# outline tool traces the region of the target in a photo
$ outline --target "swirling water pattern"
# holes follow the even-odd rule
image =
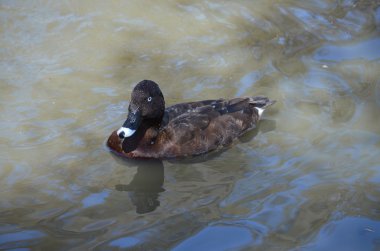
[[[87,250],[131,249],[136,250],[242,250],[371,250],[380,248],[380,4],[376,1],[304,1],[282,0],[258,1],[190,1],[176,0],[157,3],[153,1],[4,1],[0,2],[0,178],[0,249]],[[161,85],[169,105],[180,101],[251,95],[266,95],[278,101],[267,112],[258,129],[245,135],[225,151],[182,161],[146,162],[122,161],[110,154],[104,144],[110,132],[121,125],[126,116],[129,95],[135,83],[143,79],[153,79]]]

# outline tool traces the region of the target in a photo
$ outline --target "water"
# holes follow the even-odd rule
[[[0,249],[95,250],[127,249],[222,250],[372,250],[380,248],[380,1],[302,1],[282,0],[260,1],[168,1],[158,4],[154,1],[2,1],[0,5],[0,165]],[[251,95],[266,95],[278,102],[266,112],[258,130],[246,134],[225,151],[184,161],[145,162],[122,161],[108,152],[104,143],[111,131],[123,124],[131,90],[141,79],[152,79],[160,84],[168,105],[183,101]]]

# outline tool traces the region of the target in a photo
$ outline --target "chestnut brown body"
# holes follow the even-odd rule
[[[177,104],[166,108],[163,113],[157,117],[147,115],[143,114],[135,131],[131,136],[123,138],[117,131],[112,132],[107,142],[108,147],[117,154],[129,158],[157,158],[161,159],[182,157],[198,155],[212,151],[230,144],[238,137],[249,130],[255,128],[260,118],[260,113],[268,106],[275,102],[265,97],[256,97],[210,100]],[[148,93],[142,98],[139,97],[150,89],[153,81],[146,80],[141,82],[135,87],[134,91],[139,96],[135,97],[133,92],[130,106],[137,107],[143,111],[145,110],[164,109],[161,107],[151,107],[146,109],[142,106],[150,104],[145,99],[151,100],[157,98]],[[163,96],[161,93],[158,98],[162,98],[162,102],[164,105]],[[130,115],[134,111],[129,108]]]

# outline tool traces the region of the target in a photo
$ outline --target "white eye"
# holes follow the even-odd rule
[[[152,98],[153,97],[148,97],[147,100],[149,102],[151,102]]]

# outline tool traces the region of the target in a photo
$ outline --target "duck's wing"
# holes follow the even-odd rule
[[[251,98],[233,98],[235,99],[226,100],[222,99],[216,100],[210,100],[195,102],[178,104],[170,107],[167,110],[167,120],[168,120],[165,124],[170,124],[171,126],[175,126],[183,124],[189,125],[189,127],[199,128],[203,129],[207,127],[210,121],[224,115],[231,115],[237,113],[249,113],[250,117],[252,114],[252,109],[254,106],[251,107]]]
[[[165,116],[166,114],[168,120],[171,120],[181,115],[185,114],[189,112],[194,112],[194,110],[200,107],[210,106],[225,102],[225,100],[223,99],[219,99],[215,100],[206,100],[194,102],[180,103],[166,108],[165,112]]]
[[[199,135],[203,134],[203,132],[209,125],[211,121],[216,114],[195,112],[193,111],[191,112],[187,112],[180,115],[176,117],[169,121],[169,122],[164,129],[166,133],[172,141],[178,144],[184,144],[192,140]]]
[[[227,100],[216,100],[179,104],[169,108],[166,113],[166,121],[162,123],[156,140],[154,146],[156,157],[160,158],[181,157],[202,154],[230,144],[238,137],[248,130],[254,128],[260,117],[260,109],[262,110],[274,102],[264,97],[250,97],[246,98],[238,98]]]
[[[223,145],[229,144],[235,138],[248,129],[254,127],[259,118],[258,112],[250,102],[250,98],[238,98],[229,100],[218,100],[205,105],[196,107],[185,112],[169,120],[163,129],[164,133],[170,141],[184,152],[188,152],[197,154],[211,150]]]
[[[210,100],[206,100],[194,102],[180,103],[166,108],[165,113],[163,120],[163,125],[165,125],[169,122],[185,114],[190,113],[198,112],[203,113],[208,112],[211,110],[218,112],[221,116],[226,113],[232,113],[243,109],[252,98],[236,98],[228,100],[222,99]]]

